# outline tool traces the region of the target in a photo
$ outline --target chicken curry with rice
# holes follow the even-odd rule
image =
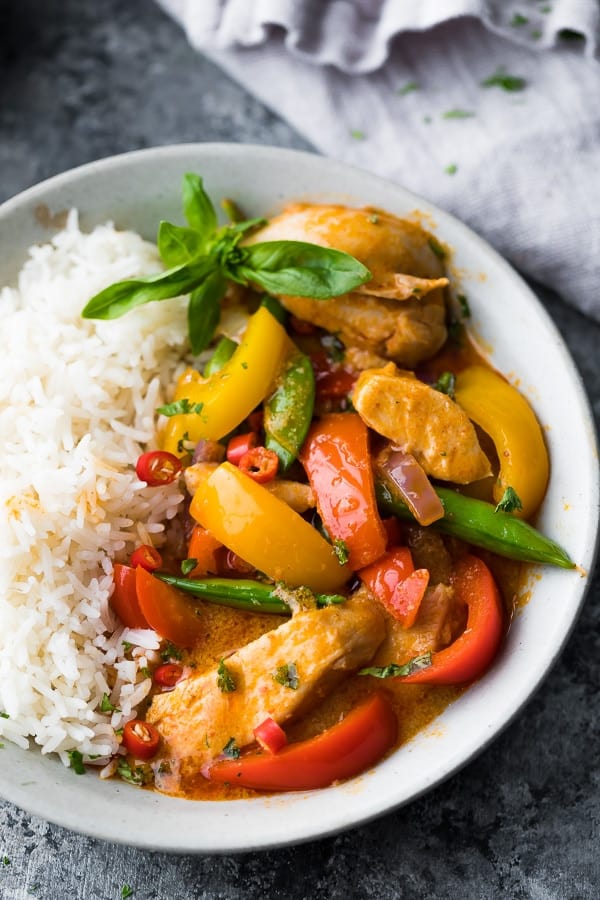
[[[129,759],[160,792],[199,799],[232,799],[262,791],[310,790],[362,773],[428,724],[495,660],[510,620],[525,562],[573,567],[565,551],[528,524],[545,495],[550,465],[540,427],[526,399],[479,356],[468,335],[469,302],[449,286],[446,248],[419,224],[376,210],[312,204],[292,205],[270,220],[245,220],[231,201],[222,202],[230,221],[222,227],[197,175],[186,175],[183,184],[187,228],[162,222],[157,243],[167,271],[158,276],[114,284],[92,299],[82,314],[90,318],[113,318],[142,303],[189,293],[189,364],[176,379],[172,401],[159,408],[158,445],[136,460],[138,478],[157,488],[181,478],[189,498],[161,551],[147,544],[114,565],[113,608],[125,626],[154,629],[163,640],[162,662],[153,672],[154,690],[144,715],[124,726],[123,747]]]

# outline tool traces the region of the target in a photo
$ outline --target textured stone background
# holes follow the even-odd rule
[[[124,883],[133,887],[135,900],[195,898],[387,898],[531,898],[535,900],[583,900],[600,896],[600,766],[599,621],[600,585],[597,577],[581,618],[558,665],[519,718],[481,757],[444,785],[408,807],[349,833],[292,849],[225,857],[160,855],[102,843],[52,826],[0,801],[0,897],[9,900],[24,898],[118,900]],[[307,147],[298,135],[188,47],[183,34],[148,0],[61,0],[21,0],[0,5],[0,201],[48,176],[93,159],[135,148],[183,141],[224,140]],[[543,298],[569,345],[585,381],[597,415],[600,410],[600,328],[545,294]]]

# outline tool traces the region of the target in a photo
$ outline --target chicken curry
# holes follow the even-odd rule
[[[572,567],[566,552],[528,524],[545,494],[550,464],[540,427],[526,399],[478,355],[468,336],[468,302],[450,287],[445,247],[420,225],[379,210],[327,205],[292,205],[274,219],[244,221],[232,203],[224,204],[232,221],[222,227],[197,175],[184,178],[184,207],[190,228],[161,224],[158,246],[168,271],[162,276],[115,284],[91,300],[83,315],[111,318],[140,303],[189,292],[190,365],[178,376],[171,402],[159,409],[158,445],[137,460],[138,477],[157,488],[180,478],[189,497],[162,553],[147,544],[116,566],[112,607],[127,626],[153,628],[164,641],[163,662],[153,672],[154,690],[144,715],[124,726],[123,748],[160,792],[193,798],[231,799],[257,792],[316,789],[364,772],[430,722],[493,664],[512,614],[524,562]]]

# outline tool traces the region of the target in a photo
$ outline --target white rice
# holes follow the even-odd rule
[[[81,234],[73,211],[66,227],[50,244],[32,247],[15,288],[0,290],[0,714],[0,735],[27,749],[32,739],[45,753],[56,752],[67,765],[69,750],[77,750],[103,766],[120,745],[114,730],[133,717],[152,684],[143,669],[158,658],[159,640],[154,632],[120,627],[109,606],[113,560],[125,560],[138,543],[162,544],[164,522],[174,516],[182,497],[177,485],[151,489],[137,479],[134,467],[139,454],[154,445],[156,411],[175,376],[186,337],[186,306],[183,300],[149,304],[113,322],[82,320],[80,313],[88,299],[107,284],[131,276],[155,272],[161,267],[156,249],[135,234],[117,231],[110,225],[96,228],[91,234]],[[99,712],[104,693],[119,710],[110,714]],[[126,654],[123,641],[133,645]]]

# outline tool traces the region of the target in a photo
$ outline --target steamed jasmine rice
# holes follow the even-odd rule
[[[73,749],[100,765],[120,749],[115,730],[136,716],[136,709],[151,689],[146,667],[158,659],[159,638],[153,631],[122,628],[109,607],[113,560],[125,560],[139,543],[162,544],[165,521],[174,517],[182,498],[176,483],[159,489],[147,487],[135,474],[135,461],[155,440],[155,410],[164,400],[164,388],[173,381],[187,333],[185,301],[151,304],[114,323],[81,319],[81,311],[89,297],[111,282],[161,269],[156,248],[133,233],[119,232],[108,224],[83,235],[73,211],[65,229],[50,243],[32,248],[15,287],[0,291],[2,313],[0,379],[0,735],[26,749],[34,741],[44,753],[57,752],[66,765]]]

